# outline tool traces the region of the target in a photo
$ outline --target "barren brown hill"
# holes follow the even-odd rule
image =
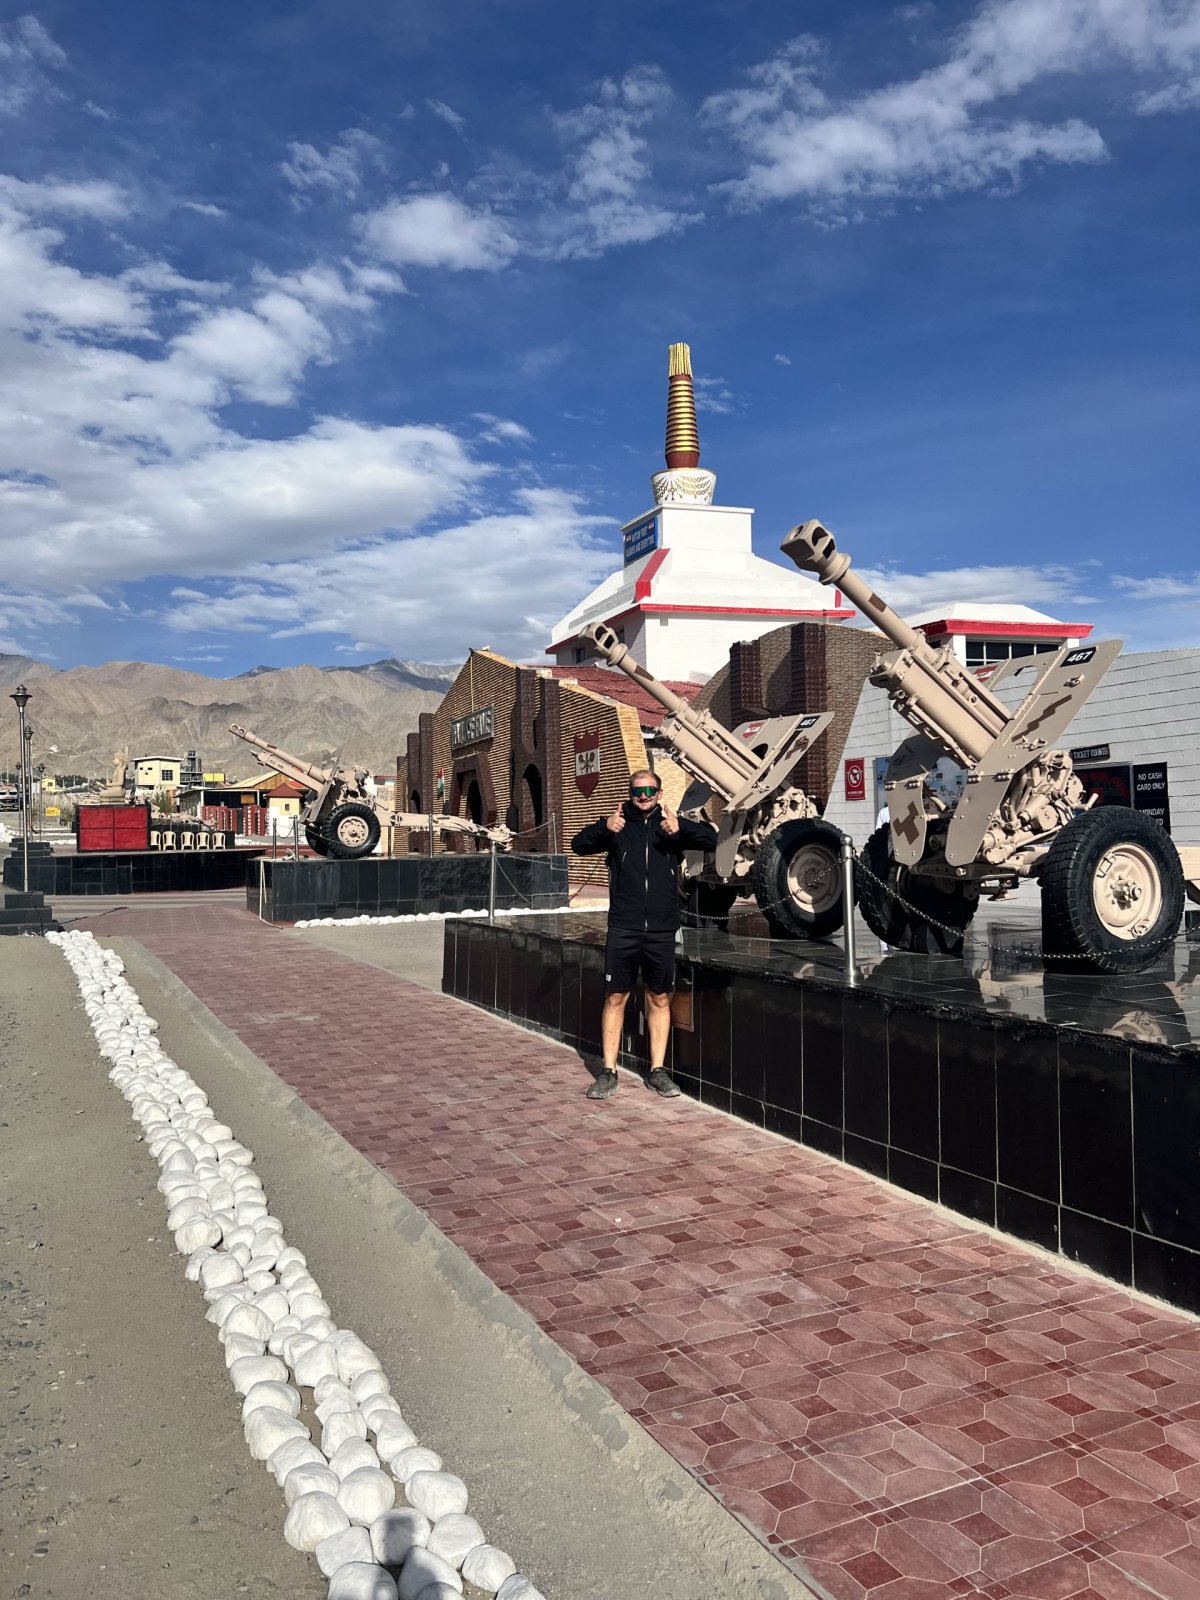
[[[343,761],[364,765],[379,773],[390,772],[421,711],[434,709],[452,680],[452,668],[392,660],[348,668],[257,668],[236,678],[220,679],[153,663],[114,662],[62,671],[24,657],[0,655],[0,687],[9,689],[23,678],[31,689],[28,717],[35,730],[33,755],[52,772],[107,775],[114,750],[128,745],[131,755],[182,755],[196,749],[206,770],[221,769],[233,776],[247,776],[259,769],[249,748],[227,732],[233,721],[313,762],[325,762],[341,751]],[[0,708],[0,768],[16,758],[16,721]]]

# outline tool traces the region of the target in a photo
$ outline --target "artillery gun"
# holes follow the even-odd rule
[[[383,826],[422,829],[430,824],[443,834],[460,834],[491,842],[506,851],[511,849],[513,834],[506,826],[487,826],[458,816],[395,811],[375,798],[366,785],[370,772],[361,768],[344,768],[338,764],[326,769],[311,765],[239,725],[230,725],[229,731],[252,747],[264,767],[281,774],[307,792],[300,814],[309,845],[317,854],[352,860],[372,853],[379,841]]]
[[[680,808],[699,815],[715,795],[721,802],[716,850],[709,856],[688,852],[683,890],[693,911],[711,920],[723,920],[739,895],[752,892],[776,937],[826,937],[843,925],[840,832],[819,817],[817,806],[803,790],[788,781],[790,770],[833,720],[830,712],[809,712],[742,723],[731,732],[706,711],[697,711],[635,661],[610,627],[594,623],[581,631],[600,657],[633,679],[668,712],[658,730],[693,781]]]
[[[819,521],[794,527],[780,547],[801,569],[838,588],[897,648],[879,654],[869,676],[916,731],[892,755],[885,780],[890,822],[874,834],[861,853],[855,895],[868,926],[887,944],[904,949],[956,949],[983,893],[999,899],[1025,877],[1041,882],[1044,958],[1111,973],[1143,970],[1171,942],[1181,921],[1184,892],[1200,900],[1200,849],[1179,853],[1159,823],[1127,807],[1093,808],[1067,752],[1053,746],[1121,650],[1121,641],[1064,647],[1042,657],[1021,657],[1006,663],[985,684],[944,646],[934,647],[873,592]],[[995,692],[999,683],[1031,669],[1037,676],[1014,711]],[[939,786],[933,779],[949,765],[958,782]]]

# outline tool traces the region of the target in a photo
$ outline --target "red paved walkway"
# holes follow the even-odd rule
[[[1056,1600],[1196,1600],[1200,1595],[1200,1325],[955,1222],[851,1169],[686,1100],[662,1102],[631,1085],[606,1106],[584,1101],[585,1072],[569,1050],[227,909],[119,913],[96,921],[100,934],[135,934],[271,1067],[407,1193],[665,1446],[821,1594],[845,1600],[942,1600],[947,1594]],[[334,1062],[322,1041],[339,1038]]]

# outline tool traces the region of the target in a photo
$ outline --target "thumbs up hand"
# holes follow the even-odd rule
[[[606,825],[609,831],[614,834],[619,834],[627,824],[622,807],[618,806],[606,819]]]
[[[675,836],[679,830],[678,816],[671,808],[664,806],[662,810],[662,831],[669,836]]]

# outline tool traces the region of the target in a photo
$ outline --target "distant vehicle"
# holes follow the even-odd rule
[[[19,793],[16,787],[2,786],[0,790],[0,811],[16,811],[20,810]]]

